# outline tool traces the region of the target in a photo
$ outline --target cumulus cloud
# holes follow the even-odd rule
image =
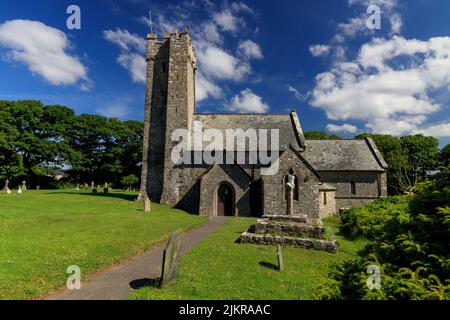
[[[318,44],[320,45],[313,45],[309,47],[309,50],[311,54],[315,57],[325,56],[329,53],[330,49],[330,46],[326,45],[322,45]]]
[[[331,69],[316,76],[315,87],[312,93],[311,105],[324,110],[330,120],[347,120],[352,119],[365,121],[367,128],[374,132],[399,135],[419,131],[425,131],[428,115],[438,111],[443,107],[433,100],[430,93],[435,90],[448,88],[450,84],[450,37],[433,38],[423,41],[395,36],[389,40],[378,38],[362,46],[357,57],[353,61],[336,62]],[[445,132],[446,127],[441,125],[433,129]]]
[[[76,56],[71,55],[67,52],[70,44],[65,33],[57,29],[36,21],[18,19],[7,21],[0,25],[0,46],[7,50],[6,57],[7,61],[14,61],[24,63],[32,73],[39,75],[53,85],[73,85],[80,81],[82,90],[90,90],[92,84],[87,75],[87,69]]]
[[[346,132],[351,133],[356,133],[358,129],[356,126],[348,124],[338,125],[332,124],[328,124],[326,128],[327,130],[328,131],[334,133]]]
[[[240,43],[238,48],[244,57],[248,59],[262,59],[263,57],[262,51],[259,45],[253,41],[251,40],[246,40]]]
[[[133,34],[126,30],[118,29],[114,30],[107,30],[102,33],[105,39],[119,47],[120,53],[117,59],[118,63],[129,72],[133,82],[138,83],[146,83],[146,65],[145,56],[146,44],[145,39],[135,34]]]
[[[269,106],[263,102],[261,97],[255,94],[252,90],[247,88],[232,98],[231,103],[228,108],[231,112],[246,113],[264,113],[269,110]]]
[[[206,79],[202,74],[203,73],[198,72],[196,76],[196,101],[200,102],[201,101],[206,100],[208,97],[219,98],[223,96],[223,92],[221,88],[219,86],[212,82]]]
[[[228,81],[239,82],[245,81],[252,73],[251,60],[256,59],[263,59],[263,54],[259,45],[250,39],[238,42],[234,49],[228,42],[226,47],[223,40],[228,32],[234,35],[238,32],[244,33],[246,26],[244,15],[255,17],[257,12],[243,2],[235,2],[218,4],[210,1],[200,2],[183,1],[175,5],[171,5],[164,9],[159,10],[159,14],[154,17],[153,24],[148,17],[141,17],[140,21],[150,27],[159,34],[172,31],[174,29],[180,30],[188,26],[196,50],[197,58],[197,64],[196,101],[202,101],[209,98],[220,99],[224,96],[221,86]],[[195,18],[199,12],[207,13],[209,18],[201,20]]]

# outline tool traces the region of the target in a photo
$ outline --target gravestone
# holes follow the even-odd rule
[[[22,194],[22,188],[20,185],[18,188],[17,194]]]
[[[75,190],[78,191],[80,191],[80,186],[78,183],[77,186]]]
[[[91,183],[91,190],[94,190],[95,188],[95,184],[93,180]]]
[[[38,184],[36,187],[36,190],[40,190],[40,186]]]
[[[179,266],[181,254],[181,240],[179,232],[174,232],[170,237],[165,247],[163,255],[162,270],[160,282],[160,288],[176,280],[179,274]]]
[[[151,203],[149,198],[148,197],[144,197],[144,212],[150,212],[151,210]]]
[[[106,183],[105,182],[103,191],[106,195],[109,191],[108,183]]]
[[[3,189],[6,193],[7,194],[11,194],[11,190],[9,188],[9,180],[6,180],[5,183],[5,187]]]
[[[283,263],[283,259],[281,246],[279,243],[277,246],[277,253],[278,265],[278,269],[280,272],[283,271],[284,266]]]
[[[25,191],[27,190],[26,181],[24,181],[26,180],[22,181],[22,190]]]

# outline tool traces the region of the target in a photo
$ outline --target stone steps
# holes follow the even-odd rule
[[[321,221],[317,219],[313,220],[308,219],[306,215],[289,216],[285,215],[272,215],[268,216],[264,216],[253,226],[247,231],[243,233],[239,239],[239,243],[250,243],[262,245],[272,245],[276,244],[287,245],[302,248],[306,248],[326,251],[332,253],[336,253],[338,249],[338,244],[330,230],[324,228]]]

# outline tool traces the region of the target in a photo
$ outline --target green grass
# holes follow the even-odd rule
[[[83,278],[93,272],[120,261],[129,256],[142,252],[167,238],[170,233],[176,230],[187,230],[198,226],[205,222],[207,218],[189,215],[181,211],[157,204],[152,204],[152,214],[142,212],[143,204],[132,202],[136,194],[117,192],[107,196],[73,191],[28,191],[21,195],[13,195],[0,194],[0,299],[30,299],[64,286],[68,276],[66,272],[68,266],[75,265],[80,266]]]
[[[256,221],[250,218],[236,218],[229,221],[220,229],[204,240],[181,260],[180,278],[176,282],[162,289],[151,287],[142,288],[131,295],[128,299],[217,299],[221,300],[238,299],[311,299],[315,287],[319,284],[321,276],[326,276],[328,270],[327,266],[331,263],[354,258],[360,250],[364,248],[366,242],[362,240],[354,241],[347,241],[339,235],[337,226],[339,222],[339,217],[326,219],[325,224],[331,227],[340,245],[339,254],[332,254],[320,251],[283,247],[284,271],[280,272],[274,269],[277,264],[276,250],[274,246],[262,246],[234,243],[241,233]]]

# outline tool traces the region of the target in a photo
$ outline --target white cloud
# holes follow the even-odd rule
[[[330,50],[330,46],[326,45],[313,45],[309,47],[309,49],[310,53],[315,57],[326,56],[329,52]]]
[[[136,83],[146,83],[146,66],[147,68],[145,57],[139,54],[132,53],[130,54],[121,54],[117,60],[121,66],[128,70],[132,78],[132,81]]]
[[[245,58],[250,59],[262,59],[263,57],[262,51],[259,45],[253,41],[251,40],[246,40],[240,43],[238,48]]]
[[[241,20],[233,14],[233,12],[229,9],[227,8],[223,10],[224,11],[214,13],[213,18],[214,22],[219,26],[220,26],[223,31],[235,32],[238,30],[240,23],[241,25]]]
[[[212,82],[208,80],[199,72],[197,72],[196,77],[196,100],[197,102],[205,100],[209,97],[218,98],[222,97],[223,93],[221,88],[219,86]]]
[[[25,64],[31,72],[39,75],[53,85],[72,85],[81,80],[87,83],[81,84],[81,88],[87,90],[92,86],[92,82],[88,79],[87,72],[87,68],[81,63],[77,57],[67,53],[70,44],[65,33],[55,28],[46,25],[38,21],[24,20],[10,20],[0,25],[0,45],[8,50],[6,56],[8,60],[13,61],[21,62]]]
[[[132,98],[125,96],[126,97],[122,97],[116,98],[110,103],[103,107],[95,109],[97,113],[107,117],[115,118],[119,118],[120,119],[125,117],[129,115],[130,105],[130,104],[133,100]]]
[[[326,128],[327,128],[327,131],[334,133],[344,132],[355,133],[356,133],[358,129],[356,126],[348,124],[338,125],[332,124],[328,124]]]
[[[437,137],[437,138],[450,137],[450,123],[444,123],[442,124],[437,124],[429,126],[425,128],[419,129],[417,129],[412,132],[413,134],[417,134],[421,133],[425,135]]]
[[[432,99],[431,94],[433,90],[449,88],[450,84],[450,37],[431,38],[427,41],[409,40],[395,35],[391,40],[376,39],[362,46],[358,56],[352,61],[336,62],[330,70],[316,76],[316,82],[311,103],[315,107],[324,109],[329,119],[338,120],[344,120],[355,119],[365,121],[367,128],[374,132],[399,135],[424,130],[428,115],[440,110],[443,107]],[[436,130],[443,129],[441,125]]]
[[[237,58],[227,52],[223,49],[211,45],[197,51],[197,55],[199,59],[199,68],[205,75],[216,79],[240,81],[251,72],[251,68],[248,63]]]
[[[292,93],[295,97],[297,99],[300,101],[304,101],[307,100],[310,95],[310,93],[309,92],[305,94],[300,93],[297,89],[290,85],[288,85],[288,91]]]
[[[103,32],[104,38],[112,43],[116,44],[120,49],[121,52],[117,59],[118,63],[130,73],[133,82],[138,83],[146,83],[146,62],[145,58],[146,44],[145,40],[137,35],[133,34],[126,30],[119,29],[114,30],[107,30]]]
[[[231,101],[229,108],[229,110],[233,112],[246,113],[265,113],[269,110],[269,106],[263,102],[261,97],[255,94],[252,90],[247,88],[247,89],[240,92],[240,94],[235,96]]]

